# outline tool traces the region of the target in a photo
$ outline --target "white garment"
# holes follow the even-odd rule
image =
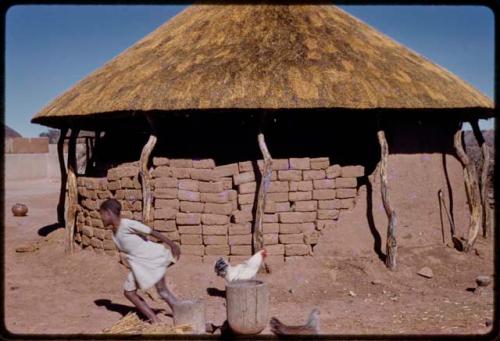
[[[137,290],[136,281],[140,289],[146,290],[151,287],[163,278],[167,267],[170,263],[175,261],[170,250],[166,248],[161,244],[148,240],[145,235],[151,234],[152,230],[150,227],[134,220],[122,218],[117,231],[113,234],[112,238],[119,250],[125,253],[129,264],[132,271],[129,274],[124,284],[124,289],[128,291]]]

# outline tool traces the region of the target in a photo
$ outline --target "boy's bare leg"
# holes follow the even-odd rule
[[[124,291],[124,294],[126,298],[134,304],[139,311],[147,317],[150,321],[154,323],[158,323],[159,321],[155,314],[152,310],[147,304],[147,303],[140,298],[136,290],[132,291]]]
[[[155,285],[156,288],[158,293],[163,300],[168,304],[172,311],[173,311],[173,306],[180,302],[179,301],[177,297],[169,290],[165,282],[165,278],[161,278]]]

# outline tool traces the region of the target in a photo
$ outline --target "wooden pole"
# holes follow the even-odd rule
[[[466,190],[470,211],[470,222],[467,240],[463,250],[466,252],[470,251],[478,235],[482,222],[483,211],[477,173],[475,165],[468,157],[463,148],[463,136],[461,126],[454,135],[454,145],[456,153],[464,168],[464,178]]]
[[[488,177],[490,162],[490,154],[489,147],[485,141],[484,137],[479,127],[477,120],[473,120],[475,121],[470,122],[476,139],[481,149],[482,155],[481,175],[480,180],[480,188],[481,198],[483,210],[483,225],[482,223],[483,231],[483,237],[487,237],[491,230],[492,215],[491,208],[488,201]]]
[[[74,249],[74,233],[76,213],[78,202],[77,180],[76,175],[77,171],[76,152],[76,142],[79,131],[79,129],[73,129],[72,127],[68,149],[68,172],[67,176],[68,192],[68,207],[66,215],[65,238],[65,253],[73,253]]]
[[[258,136],[258,141],[259,147],[263,156],[263,168],[261,181],[258,193],[256,215],[254,225],[253,237],[254,253],[263,248],[264,244],[264,239],[263,235],[262,226],[265,205],[266,203],[266,198],[271,178],[272,172],[272,159],[265,142],[264,136],[261,132]]]
[[[57,144],[57,149],[59,166],[61,178],[60,187],[59,200],[57,206],[57,214],[58,224],[61,226],[65,226],[65,207],[66,195],[67,175],[65,162],[64,157],[64,142],[69,128],[61,128],[60,131],[60,135]]]
[[[147,142],[143,148],[141,153],[139,165],[140,164],[139,174],[141,181],[142,190],[143,206],[143,212],[142,210],[143,220],[144,224],[151,225],[153,220],[152,213],[152,209],[153,193],[151,189],[151,176],[149,172],[148,166],[151,153],[155,146],[157,141],[157,138],[153,124],[149,116],[146,117],[150,125],[152,131]]]
[[[396,232],[397,218],[396,213],[391,206],[387,188],[387,161],[389,150],[384,131],[380,129],[377,134],[381,150],[380,172],[381,186],[382,202],[389,221],[387,233],[386,254],[385,265],[391,270],[396,270],[396,265],[397,251]]]

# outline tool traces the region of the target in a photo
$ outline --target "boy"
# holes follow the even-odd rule
[[[153,230],[148,226],[137,221],[120,217],[121,211],[121,205],[116,199],[108,199],[101,204],[99,211],[103,222],[105,226],[111,225],[113,232],[112,238],[118,249],[126,254],[127,259],[131,269],[124,284],[124,295],[129,300],[154,324],[160,321],[149,306],[141,298],[137,293],[137,288],[145,290],[154,285],[160,295],[174,312],[174,306],[181,303],[167,287],[164,278],[167,267],[178,260],[180,255],[180,247],[158,232]],[[145,235],[150,235],[160,240],[167,245],[169,249],[160,244],[148,240]]]

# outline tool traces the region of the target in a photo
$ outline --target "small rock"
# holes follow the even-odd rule
[[[431,269],[428,267],[422,267],[417,273],[417,274],[426,278],[431,278],[433,277],[433,273]]]
[[[349,295],[353,297],[357,296],[356,295],[353,291],[349,291]]]
[[[478,286],[484,287],[488,286],[491,282],[491,278],[490,276],[482,275],[478,275],[475,280]]]
[[[294,293],[294,290],[291,288],[287,291],[292,294]]]
[[[373,285],[378,285],[382,284],[382,281],[378,279],[374,279],[376,280],[372,280],[371,283]]]
[[[488,327],[492,325],[492,320],[490,319],[486,319],[485,321],[485,325]]]
[[[16,252],[33,252],[39,249],[38,245],[34,244],[30,245],[21,246],[16,248]]]

